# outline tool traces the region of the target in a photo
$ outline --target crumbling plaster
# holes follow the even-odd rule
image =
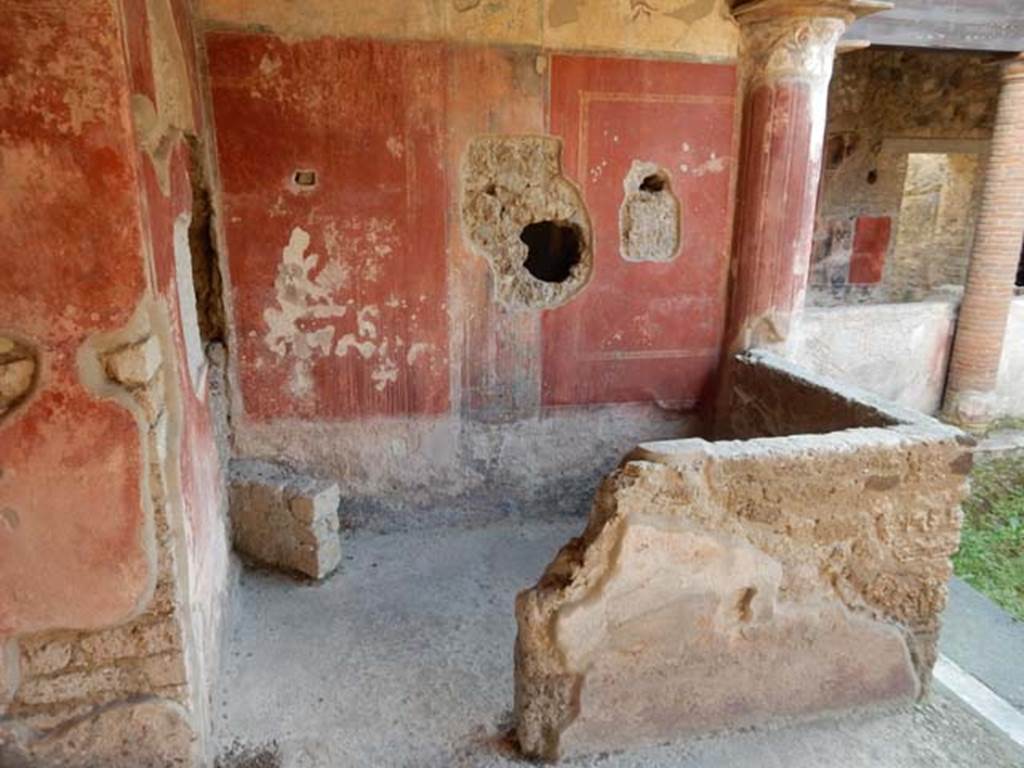
[[[35,351],[30,344],[25,343],[8,336],[0,336],[0,419],[19,406],[23,405],[30,396],[38,380],[39,370],[39,362]]]
[[[0,161],[4,169],[0,199],[0,255],[4,269],[0,329],[36,350],[40,371],[34,397],[3,420],[0,444],[0,507],[16,509],[23,525],[0,535],[0,579],[7,587],[0,602],[0,633],[11,634],[54,626],[102,626],[134,611],[146,590],[147,559],[142,536],[144,494],[140,490],[144,469],[139,431],[130,413],[114,402],[96,399],[81,383],[76,357],[90,334],[126,325],[145,290],[128,127],[127,88],[122,75],[108,67],[121,56],[117,20],[106,3],[79,3],[56,15],[34,4],[15,5],[2,33],[12,53],[11,87],[0,92],[0,119],[6,127],[0,141]],[[103,509],[87,528],[77,529],[80,509]],[[28,571],[43,558],[51,563],[46,580]],[[96,212],[96,197],[104,197],[103,214]],[[70,585],[88,585],[81,595]],[[45,499],[34,491],[46,487]]]
[[[655,163],[635,160],[623,181],[623,201],[619,216],[620,249],[623,258],[628,261],[670,261],[678,254],[681,238],[681,214],[679,201],[671,189],[671,175]]]
[[[45,631],[17,635],[18,683],[4,713],[8,721],[0,736],[1,750],[9,750],[14,759],[52,760],[69,765],[87,765],[98,756],[101,745],[117,737],[121,716],[133,720],[139,694],[180,702],[191,714],[170,730],[186,728],[190,736],[176,759],[195,754],[195,733],[202,733],[200,693],[195,687],[199,648],[191,629],[188,592],[188,559],[179,467],[181,412],[176,393],[170,323],[166,309],[156,302],[142,305],[125,328],[91,337],[78,356],[81,379],[99,396],[115,401],[135,416],[142,442],[141,504],[145,512],[141,533],[145,559],[146,584],[129,616],[110,617],[87,632],[67,632],[69,612]],[[75,734],[83,730],[92,734],[90,747],[76,742]],[[180,709],[168,704],[167,717],[177,720]],[[51,730],[70,723],[75,725],[54,735]],[[169,738],[168,733],[154,733],[157,743]],[[167,708],[156,700],[152,707]]]
[[[470,497],[475,488],[568,506],[574,502],[542,477],[558,472],[589,485],[605,456],[612,460],[641,436],[678,436],[698,429],[695,414],[717,360],[724,309],[736,72],[731,66],[634,59],[538,55],[527,50],[326,37],[287,42],[267,34],[215,26],[206,33],[223,189],[218,215],[228,266],[225,295],[231,314],[232,423],[237,456],[276,460],[338,479],[360,514],[376,503],[391,510]],[[563,174],[580,181],[580,195],[608,210],[603,283],[587,285],[554,311],[507,310],[486,260],[468,242],[460,213],[464,200],[461,169],[477,139],[497,135],[527,136],[553,147],[563,139]],[[622,180],[638,156],[665,167],[687,222],[680,256],[667,262],[625,262],[618,249]],[[296,171],[315,172],[315,186],[295,186]],[[519,472],[514,456],[534,468],[547,459],[547,472]],[[592,425],[599,448],[588,452],[584,436]],[[545,444],[531,452],[526,441],[531,436]],[[359,85],[370,78],[379,85],[370,92]]]
[[[593,267],[592,234],[588,215],[578,187],[561,173],[561,144],[555,137],[529,137],[490,136],[477,138],[469,144],[461,171],[462,204],[461,215],[464,235],[475,251],[491,265],[496,299],[508,309],[549,309],[568,302],[585,287]],[[527,269],[528,249],[521,236],[527,226],[541,222],[555,222],[576,232],[580,240],[578,259],[562,282],[549,282],[536,278]]]

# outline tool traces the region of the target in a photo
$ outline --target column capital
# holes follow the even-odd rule
[[[859,17],[891,8],[893,4],[876,0],[740,0],[732,5],[732,12],[741,29],[741,57],[747,82],[771,81],[786,78],[820,81],[829,81],[836,45],[848,26]]]

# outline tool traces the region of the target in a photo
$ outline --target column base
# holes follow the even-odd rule
[[[942,416],[946,421],[973,432],[985,431],[991,424],[999,418],[997,397],[994,391],[984,391],[968,390],[961,392],[947,392],[942,410]]]

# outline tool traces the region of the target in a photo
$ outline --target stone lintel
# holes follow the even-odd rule
[[[832,17],[842,20],[848,24],[859,18],[892,9],[894,4],[885,0],[743,0],[733,3],[732,14],[740,23],[755,22],[769,18],[788,17],[799,18]]]

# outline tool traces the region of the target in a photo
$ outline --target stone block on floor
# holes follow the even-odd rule
[[[260,460],[236,460],[231,465],[230,505],[234,548],[242,555],[266,566],[299,573],[314,579],[322,579],[336,568],[341,559],[338,510],[341,495],[337,483],[304,475],[284,465]]]

